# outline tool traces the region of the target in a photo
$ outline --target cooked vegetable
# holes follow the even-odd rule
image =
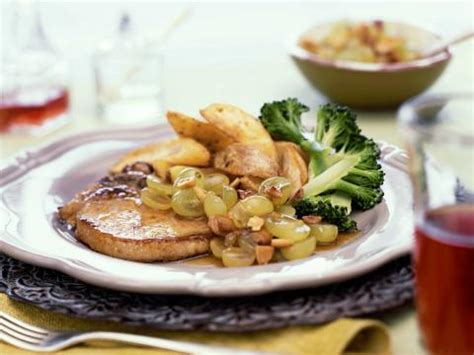
[[[149,163],[153,165],[156,161],[169,163],[171,165],[208,166],[210,161],[210,153],[207,148],[193,139],[187,138],[177,138],[166,141],[149,145],[132,150],[121,158],[111,169],[112,172],[119,172],[127,165],[133,164],[138,161]]]
[[[236,142],[257,147],[271,159],[276,161],[277,157],[276,150],[272,139],[259,120],[236,106],[225,104],[213,104],[199,111],[201,115],[210,123],[230,137]]]
[[[237,176],[249,176],[267,178],[277,176],[279,168],[277,161],[264,152],[258,145],[252,145],[239,143],[235,143],[228,146],[227,148],[216,153],[214,160],[214,167],[226,173]]]
[[[167,117],[168,121],[176,132],[180,137],[186,137],[194,139],[205,146],[209,151],[213,153],[223,149],[229,145],[235,142],[230,136],[210,123],[199,121],[192,117],[176,112],[167,111]]]
[[[315,139],[311,141],[307,139],[301,123],[301,114],[309,109],[294,99],[287,100],[266,104],[262,107],[260,119],[273,138],[287,140],[299,145],[310,155],[309,176],[309,181],[304,187],[304,198],[295,204],[298,216],[309,215],[320,215],[326,222],[334,223],[343,231],[356,229],[356,225],[349,215],[351,209],[348,205],[347,198],[355,209],[366,210],[371,208],[382,201],[383,193],[380,187],[383,182],[384,173],[377,161],[381,152],[375,142],[362,135],[356,123],[356,116],[349,108],[333,104],[323,105],[318,112]],[[346,202],[343,207],[340,203],[336,204],[333,198],[320,197],[334,192],[344,193]]]
[[[343,232],[355,230],[357,227],[356,223],[350,216],[350,210],[351,198],[346,197],[343,203],[344,197],[340,197],[334,198],[335,194],[327,194],[329,195],[312,196],[306,197],[296,202],[294,205],[298,217],[310,215],[314,215],[323,217],[324,221],[338,226],[339,231]]]

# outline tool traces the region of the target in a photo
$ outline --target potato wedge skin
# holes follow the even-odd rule
[[[181,137],[185,137],[194,139],[205,146],[212,153],[224,149],[229,145],[235,142],[229,135],[217,128],[212,124],[200,121],[194,118],[178,112],[168,111],[167,116],[168,121],[176,132]]]
[[[214,167],[225,172],[226,173],[237,176],[250,176],[263,178],[267,178],[278,175],[279,167],[277,161],[261,150],[262,149],[258,146],[239,143],[234,143],[223,150],[216,153],[214,160]]]
[[[280,141],[281,142],[274,142],[278,153],[280,169],[280,176],[286,177],[292,183],[292,191],[291,196],[294,196],[308,180],[308,171],[307,164],[301,154],[299,147],[293,143]]]
[[[139,161],[146,162],[152,164],[156,161],[166,162],[172,165],[207,166],[209,165],[211,156],[210,152],[203,145],[191,138],[177,138],[140,147],[131,151],[120,158],[120,160],[115,163],[111,169],[111,172],[119,172],[127,165]]]
[[[234,140],[239,143],[257,146],[270,157],[276,159],[277,155],[275,146],[273,141],[269,134],[258,119],[247,113],[241,109],[235,106],[227,104],[216,103],[208,106],[200,111],[201,115],[210,123],[230,136]]]

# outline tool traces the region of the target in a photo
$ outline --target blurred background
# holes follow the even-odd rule
[[[417,25],[445,37],[473,26],[473,3],[452,1],[440,2],[423,1],[397,2],[380,1],[366,2],[288,2],[164,2],[38,1],[37,3],[45,35],[53,48],[69,67],[68,78],[71,122],[65,127],[51,135],[55,137],[75,131],[112,124],[98,119],[97,102],[97,87],[94,77],[93,56],[104,39],[116,36],[122,15],[128,14],[127,24],[137,36],[157,39],[166,28],[172,28],[166,40],[156,47],[161,54],[163,63],[158,81],[164,109],[172,109],[192,114],[210,102],[226,102],[236,104],[255,114],[263,102],[290,96],[297,97],[312,107],[326,100],[309,85],[292,62],[288,54],[288,45],[294,37],[312,25],[342,19],[380,19],[401,21]],[[434,91],[472,90],[474,54],[472,40],[454,47],[454,58],[441,78],[430,90]],[[0,50],[3,58],[8,57],[15,20],[13,1],[1,1],[1,35]],[[393,129],[394,113],[378,111],[365,114],[362,123],[368,134],[377,137],[385,124],[387,129]],[[39,138],[13,136],[3,134],[1,148],[6,155],[29,143],[34,144]],[[380,120],[370,133],[372,120]],[[155,119],[157,123],[163,120],[162,116]],[[172,25],[178,16],[179,23]]]

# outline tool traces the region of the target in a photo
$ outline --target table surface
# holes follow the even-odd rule
[[[229,102],[256,113],[263,102],[295,96],[313,108],[326,100],[311,89],[288,58],[286,46],[292,35],[302,31],[311,24],[346,17],[349,9],[352,18],[379,18],[417,23],[446,37],[473,25],[473,2],[415,2],[351,2],[281,3],[194,3],[189,17],[163,47],[164,67],[163,87],[165,108],[196,114],[199,108],[213,102]],[[24,149],[68,135],[87,130],[112,127],[96,117],[94,84],[90,62],[90,56],[98,39],[112,34],[119,14],[126,9],[131,15],[133,24],[138,32],[150,35],[156,33],[187,5],[180,2],[171,3],[59,2],[40,2],[41,12],[47,34],[55,47],[61,52],[72,68],[70,77],[71,95],[71,122],[64,127],[45,136],[36,137],[15,135],[0,135],[0,158],[5,159]],[[394,354],[423,354],[413,306],[407,306],[378,316],[391,329]],[[474,48],[472,41],[455,47],[454,58],[445,73],[430,91],[435,92],[473,90]],[[366,135],[402,146],[402,135],[398,133],[395,111],[381,112],[359,112],[359,122]],[[2,20],[11,20],[11,10],[2,2]]]

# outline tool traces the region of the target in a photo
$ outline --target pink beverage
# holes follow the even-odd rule
[[[416,229],[416,240],[415,259],[417,306],[421,328],[426,345],[433,354],[474,354],[474,204],[460,204],[441,208],[430,211],[426,216],[425,223]]]

